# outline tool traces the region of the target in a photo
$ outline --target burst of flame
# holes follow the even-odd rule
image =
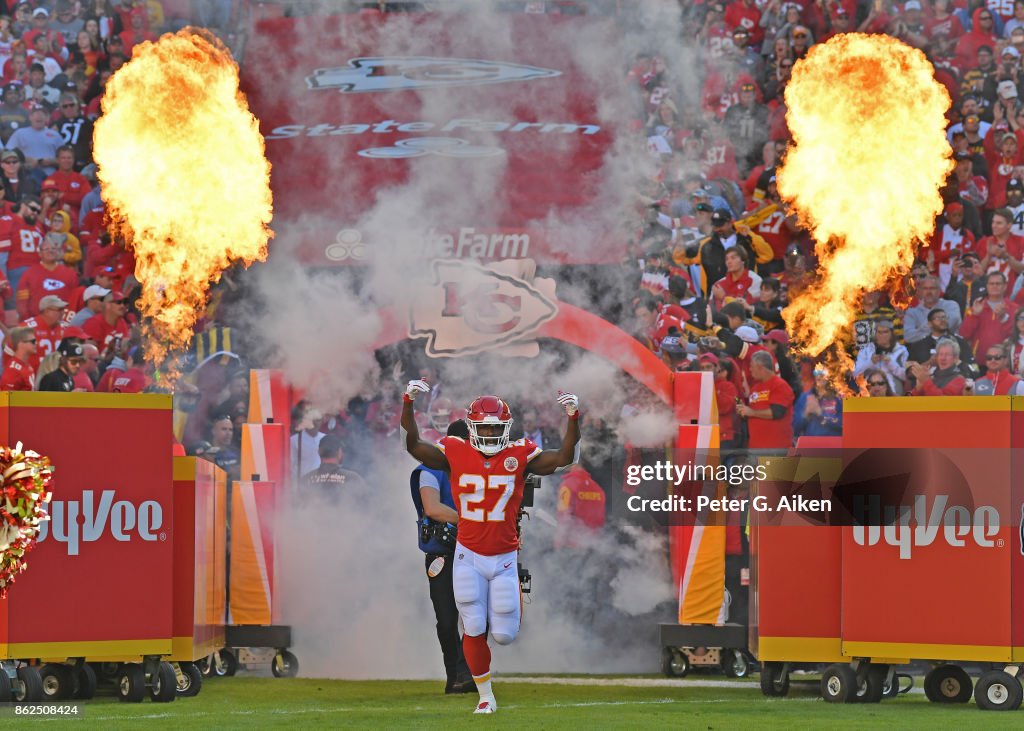
[[[881,288],[910,269],[918,244],[927,238],[943,205],[939,191],[952,167],[944,114],[951,104],[947,91],[934,77],[934,69],[923,53],[890,37],[878,35],[843,34],[815,47],[796,65],[785,93],[787,120],[794,141],[777,176],[779,194],[792,203],[816,242],[820,280],[804,292],[782,313],[800,351],[816,357],[826,351],[834,374],[850,368],[849,360],[835,344],[847,337],[864,292]]]
[[[136,254],[136,276],[143,285],[140,303],[147,340],[147,355],[159,361],[167,351],[187,348],[195,323],[204,311],[210,287],[228,267],[239,261],[247,265],[266,258],[272,207],[269,164],[264,155],[264,140],[239,88],[238,68],[225,47],[211,35],[190,28],[135,47],[132,59],[108,81],[102,104],[103,115],[95,125],[94,154],[113,235],[122,237]]]

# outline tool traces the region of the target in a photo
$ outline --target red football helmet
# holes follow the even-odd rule
[[[443,434],[447,429],[452,420],[453,405],[450,399],[443,397],[439,397],[432,402],[428,411],[432,427]]]
[[[513,421],[509,407],[504,401],[492,395],[478,397],[470,405],[466,419],[469,429],[471,446],[485,455],[494,455],[506,448],[509,443],[511,427]],[[500,434],[482,435],[478,433],[479,426],[493,426],[500,427]]]

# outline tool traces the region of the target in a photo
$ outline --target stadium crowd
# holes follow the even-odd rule
[[[791,355],[781,313],[791,296],[815,280],[814,244],[776,189],[775,172],[789,142],[784,93],[794,64],[816,44],[842,32],[888,33],[925,52],[953,100],[947,133],[956,167],[941,192],[945,207],[909,275],[890,292],[867,292],[844,344],[854,366],[846,391],[866,396],[1023,394],[1024,310],[1024,128],[1024,112],[1018,99],[1023,88],[1024,1],[924,2],[795,2],[735,0],[731,2],[681,3],[687,36],[699,47],[699,103],[687,103],[693,71],[654,51],[637,55],[627,75],[637,95],[632,126],[637,142],[654,161],[653,173],[637,187],[634,248],[637,290],[632,301],[636,335],[676,370],[713,370],[726,446],[787,448],[796,437],[840,435],[843,397],[821,365]]]
[[[206,27],[232,48],[245,5],[226,0],[45,0],[18,2],[0,0],[0,295],[4,302],[1,390],[82,391],[129,393],[163,389],[156,367],[144,359],[136,301],[140,293],[132,252],[106,230],[105,210],[92,158],[92,135],[107,79],[130,58],[136,45],[187,25]],[[237,464],[239,402],[237,373],[229,373],[221,383],[201,394],[193,373],[180,384],[182,411],[204,397],[213,398],[218,409],[202,420],[203,439],[196,439],[197,446],[230,470]],[[184,365],[190,370],[212,354],[206,353]],[[185,416],[175,426],[179,437],[184,436]],[[212,318],[205,318],[201,330],[212,325]]]

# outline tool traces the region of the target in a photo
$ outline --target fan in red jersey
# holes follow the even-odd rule
[[[579,461],[578,397],[560,391],[557,398],[569,417],[566,432],[559,450],[541,450],[531,439],[510,442],[512,418],[508,405],[496,396],[482,396],[471,402],[466,419],[470,434],[468,442],[458,437],[443,437],[437,447],[420,439],[413,411],[413,399],[431,390],[423,380],[410,381],[405,392],[401,423],[406,433],[406,447],[410,454],[429,468],[447,471],[451,476],[452,493],[459,516],[453,579],[454,596],[464,628],[463,651],[480,696],[475,713],[490,714],[497,708],[490,682],[490,650],[487,644],[488,630],[499,644],[509,644],[517,637],[521,618],[517,518],[523,495],[526,474],[548,475]]]

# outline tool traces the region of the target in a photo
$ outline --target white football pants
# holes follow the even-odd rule
[[[453,578],[454,596],[466,635],[476,636],[485,634],[489,629],[496,642],[503,645],[511,643],[517,636],[521,621],[520,587],[517,560],[517,551],[490,556],[475,553],[457,542],[454,555]]]

